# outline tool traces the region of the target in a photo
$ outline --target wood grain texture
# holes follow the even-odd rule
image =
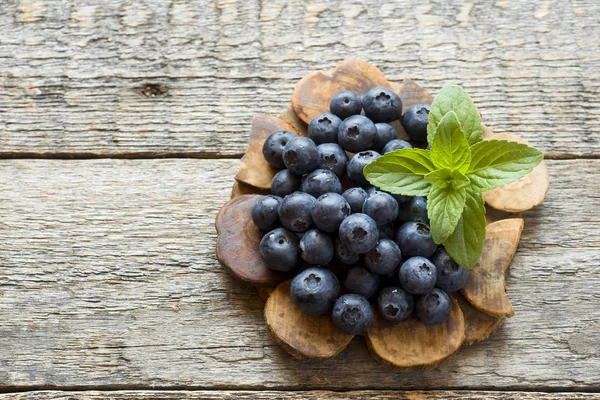
[[[553,184],[542,206],[523,214],[526,222],[519,248],[507,275],[507,291],[517,313],[486,341],[463,349],[434,370],[400,373],[378,364],[370,355],[362,338],[355,338],[347,348],[333,359],[322,361],[296,361],[271,340],[263,320],[264,304],[252,287],[232,277],[216,262],[214,216],[228,199],[239,160],[99,160],[77,161],[41,160],[0,160],[0,390],[22,387],[125,387],[151,388],[324,389],[348,390],[367,389],[456,388],[518,390],[600,390],[600,311],[598,307],[600,226],[595,207],[600,193],[600,160],[547,161]]]
[[[241,156],[246,147],[252,116],[265,113],[279,113],[289,108],[295,82],[312,71],[330,69],[346,58],[358,57],[377,65],[392,82],[408,76],[435,94],[444,83],[454,81],[463,85],[478,105],[485,123],[498,132],[511,131],[522,135],[550,157],[597,156],[600,146],[599,122],[600,62],[599,2],[595,0],[520,2],[506,0],[456,1],[433,0],[420,4],[405,0],[381,4],[376,0],[289,1],[281,0],[203,0],[192,2],[181,0],[13,0],[0,2],[0,111],[0,157],[19,155],[77,157],[108,156],[131,157],[174,155],[199,156]]]

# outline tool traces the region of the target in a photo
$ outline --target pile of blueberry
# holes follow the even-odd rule
[[[400,119],[408,135],[416,142],[425,142],[429,108],[428,104],[418,104],[409,108],[401,119],[402,101],[396,93],[386,88],[373,88],[363,98],[350,91],[339,92],[331,99],[330,112],[315,117],[308,126],[309,137],[300,137],[289,131],[279,131],[269,136],[263,147],[264,158],[273,166],[281,169],[273,178],[271,186],[272,194],[258,199],[252,210],[252,219],[259,228],[267,232],[260,242],[260,252],[266,264],[273,270],[289,272],[300,268],[291,285],[291,295],[296,306],[306,314],[317,315],[331,312],[333,323],[343,332],[354,335],[363,333],[374,319],[371,301],[383,318],[393,322],[403,321],[415,311],[418,318],[426,324],[434,325],[446,322],[451,312],[452,304],[447,293],[456,291],[464,285],[469,272],[456,264],[445,251],[433,242],[428,222],[426,198],[390,194],[369,185],[363,175],[364,166],[384,153],[412,147],[409,142],[397,139],[397,131],[388,123]],[[342,181],[350,182],[353,187],[343,191]],[[343,279],[341,289],[337,276]]]

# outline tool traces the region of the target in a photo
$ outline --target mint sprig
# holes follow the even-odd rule
[[[485,210],[482,192],[515,181],[532,171],[543,159],[543,152],[524,144],[500,140],[483,141],[480,115],[472,100],[459,85],[450,84],[443,87],[432,103],[427,127],[430,150],[414,149],[403,149],[383,155],[364,167],[365,178],[373,185],[391,193],[413,196],[426,196],[428,200],[428,213],[433,240],[443,245],[450,256],[464,268],[473,268],[482,252],[486,231]]]

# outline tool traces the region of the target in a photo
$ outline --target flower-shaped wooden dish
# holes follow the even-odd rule
[[[307,136],[307,123],[316,116],[328,111],[330,98],[343,88],[363,94],[373,87],[382,86],[396,90],[402,100],[404,110],[417,103],[424,102],[431,103],[433,97],[424,89],[407,78],[400,84],[390,83],[376,66],[358,60],[343,61],[334,70],[311,73],[298,82],[292,96],[292,107],[278,116],[259,115],[253,118],[248,147],[235,178],[230,201],[224,205],[216,217],[217,241],[217,257],[221,264],[235,276],[256,286],[260,295],[266,299],[264,314],[266,325],[273,338],[296,358],[323,359],[335,356],[349,344],[353,337],[345,334],[335,328],[328,315],[320,316],[306,315],[294,306],[289,292],[290,280],[294,275],[270,271],[260,257],[259,244],[263,234],[252,222],[250,211],[255,201],[269,192],[271,179],[277,171],[266,162],[262,155],[263,143],[270,134],[279,130],[288,130],[303,136]],[[448,322],[435,326],[426,326],[414,317],[397,324],[390,324],[375,313],[375,319],[365,335],[369,349],[376,359],[396,369],[404,370],[432,368],[456,352],[463,345],[468,345],[488,338],[514,310],[506,294],[505,274],[517,249],[524,223],[520,213],[541,204],[549,187],[548,171],[543,162],[529,174],[517,181],[485,193],[484,197],[487,204],[487,233],[483,253],[462,290],[452,296],[452,312]],[[497,138],[524,142],[523,138],[513,134],[495,134],[484,125],[484,139]],[[394,124],[400,138],[409,139],[397,120]],[[340,270],[334,265],[329,265],[333,271]]]

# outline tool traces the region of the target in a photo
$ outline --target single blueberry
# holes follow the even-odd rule
[[[287,169],[283,169],[275,174],[271,182],[271,190],[272,194],[280,197],[284,197],[296,191],[300,191],[301,179],[299,176],[293,174]]]
[[[377,132],[375,140],[373,145],[373,149],[381,153],[385,145],[391,141],[396,140],[397,136],[397,132],[394,127],[387,123],[377,123],[375,124]]]
[[[267,266],[273,270],[286,272],[294,270],[299,265],[298,254],[298,238],[292,233],[283,228],[277,228],[264,235],[259,246],[261,255]]]
[[[436,280],[437,273],[435,265],[426,258],[422,257],[411,257],[403,263],[399,270],[399,280],[402,287],[408,292],[412,294],[426,294],[433,290]]]
[[[331,171],[341,178],[346,175],[346,165],[348,161],[348,157],[345,151],[336,143],[325,143],[317,146],[318,154],[318,161],[317,166],[321,169],[326,169]]]
[[[351,214],[340,223],[339,234],[341,241],[348,247],[350,251],[360,254],[365,253],[369,251],[376,246],[379,238],[379,234],[376,223],[372,218],[365,214],[359,213]]]
[[[350,293],[358,294],[368,299],[373,296],[378,289],[379,285],[379,280],[378,275],[372,273],[365,268],[360,266],[354,266],[349,269],[343,284],[345,289]]]
[[[393,240],[387,239],[380,239],[376,246],[371,250],[365,254],[364,259],[365,265],[371,272],[385,275],[394,272],[400,264],[402,255],[399,247]]]
[[[282,198],[278,196],[269,195],[261,197],[253,206],[251,212],[251,216],[256,226],[263,230],[268,231],[273,229],[279,224],[278,211],[278,207],[282,200]]]
[[[342,194],[342,186],[338,177],[332,172],[326,169],[316,169],[307,175],[303,180],[301,186],[301,190],[315,197],[318,197],[326,193],[335,193]]]
[[[299,246],[301,258],[307,263],[313,265],[319,265],[323,266],[331,262],[334,254],[334,248],[333,243],[329,235],[317,229],[311,229],[306,231],[300,241]]]
[[[343,332],[350,335],[358,335],[364,333],[370,325],[373,319],[373,311],[369,302],[366,298],[357,294],[346,294],[337,299],[333,307],[332,314],[332,321],[335,326]]]
[[[427,132],[428,118],[430,110],[430,105],[425,103],[419,103],[412,106],[405,111],[402,122],[406,132],[412,140],[425,143],[427,142]]]
[[[360,255],[350,250],[350,248],[346,245],[338,238],[335,241],[335,256],[338,261],[345,265],[352,265],[357,264],[360,260]]]
[[[337,116],[342,120],[354,115],[360,115],[362,108],[362,99],[357,93],[346,90],[344,90],[335,94],[332,98],[330,102],[330,111]]]
[[[318,198],[311,212],[312,219],[317,228],[325,232],[332,233],[337,231],[341,223],[351,212],[350,206],[346,200],[340,195],[336,193],[326,193]]]
[[[362,212],[368,215],[375,220],[379,227],[392,222],[397,218],[399,207],[397,201],[390,194],[380,191],[376,191],[369,195],[364,203]]]
[[[334,114],[328,113],[324,113],[312,119],[308,126],[308,137],[318,145],[324,143],[337,143],[338,131],[342,120]]]
[[[387,320],[394,322],[398,322],[407,319],[414,309],[415,304],[413,295],[410,294],[400,287],[396,286],[389,286],[381,290],[377,300],[377,306],[381,316]]]
[[[293,232],[306,232],[313,224],[311,213],[316,201],[314,197],[306,193],[300,192],[295,192],[284,197],[278,209],[278,213],[280,221],[285,228]]]
[[[443,248],[439,248],[430,259],[437,269],[437,277],[436,286],[448,293],[456,292],[464,286],[468,280],[469,272],[468,270],[458,265],[448,254]]]
[[[344,149],[354,153],[370,149],[374,142],[377,134],[377,130],[374,123],[366,117],[358,115],[354,115],[344,120],[340,125],[338,133],[338,144]]]
[[[287,142],[283,150],[283,160],[285,165],[291,173],[298,175],[303,175],[317,168],[318,160],[318,153],[316,145],[311,139],[304,137],[297,137]]]
[[[390,122],[400,119],[402,110],[402,102],[400,98],[393,90],[382,87],[377,87],[370,90],[363,99],[363,106],[366,116],[374,122]]]
[[[409,148],[407,149],[413,148],[412,144],[404,140],[396,139],[390,141],[383,147],[382,154],[386,154],[386,153],[394,151]]]
[[[418,318],[426,325],[436,325],[444,323],[449,319],[452,309],[452,303],[447,293],[440,289],[436,288],[416,301],[416,313]]]
[[[421,222],[407,222],[400,226],[396,235],[396,241],[405,257],[412,257],[416,256],[429,257],[437,250],[437,244],[433,241],[429,225]]]
[[[429,224],[429,221],[427,207],[427,199],[424,197],[411,197],[409,201],[402,206],[399,210],[397,221],[401,223],[414,221],[415,222],[421,222]]]
[[[287,143],[297,137],[295,134],[289,131],[279,131],[272,134],[265,140],[262,151],[265,159],[274,167],[280,169],[285,167],[282,154],[283,150]]]
[[[380,240],[382,238],[393,240],[395,238],[395,234],[396,230],[393,222],[384,224],[378,226],[380,236]]]
[[[364,189],[357,187],[353,187],[343,192],[342,196],[346,199],[351,208],[351,213],[361,213],[363,205],[367,197],[367,193]]]
[[[339,294],[339,283],[335,275],[327,269],[312,267],[301,272],[291,281],[290,292],[291,296],[294,303],[300,310],[307,314],[314,315],[319,315],[327,313],[333,306]]]
[[[347,165],[347,174],[351,181],[358,185],[364,186],[368,184],[368,182],[365,178],[363,172],[364,168],[366,165],[381,155],[373,150],[367,150],[369,151],[364,151],[354,154],[350,160]]]

